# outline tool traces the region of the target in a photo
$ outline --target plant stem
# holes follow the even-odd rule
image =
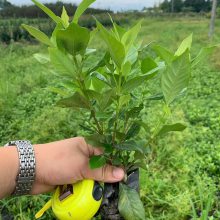
[[[96,117],[96,114],[94,109],[91,110],[91,115],[94,120],[100,134],[102,135],[103,133],[102,127],[100,125]]]

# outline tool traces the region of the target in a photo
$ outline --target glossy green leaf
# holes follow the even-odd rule
[[[141,111],[144,107],[144,105],[142,104],[138,105],[140,106],[134,107],[127,112],[126,114],[128,118],[134,118],[138,117]]]
[[[53,20],[57,23],[61,23],[59,22],[63,23],[62,22],[61,18],[57,16],[47,7],[41,3],[36,0],[32,0],[33,3],[37,6],[43,11]]]
[[[108,81],[105,76],[104,76],[98,72],[94,72],[90,75],[93,77],[94,77],[107,85],[110,86],[109,82]]]
[[[131,125],[131,126],[127,133],[125,138],[126,140],[132,138],[133,138],[138,135],[138,134],[140,131],[141,127],[139,123],[135,122]]]
[[[22,24],[22,27],[28,31],[30,35],[31,35],[35,38],[42,43],[47,45],[49,46],[53,46],[53,45],[48,36],[36,28],[28,25]]]
[[[65,28],[67,28],[69,25],[69,19],[70,19],[64,6],[63,7],[61,18],[63,22]]]
[[[165,99],[165,100],[168,105],[186,88],[187,88],[191,74],[191,66],[189,58],[189,52],[187,49],[182,55],[178,57],[173,61],[171,65],[168,65],[165,71],[162,75],[162,79],[161,81],[162,85],[162,89]]]
[[[131,71],[132,66],[130,62],[128,60],[122,67],[122,75],[125,76],[129,75],[129,74]]]
[[[177,131],[183,131],[186,127],[187,126],[180,123],[175,123],[177,124],[164,125],[158,133],[158,135],[162,135],[168,133],[168,132]]]
[[[108,31],[107,30],[99,21],[95,21],[97,22],[97,26],[100,31],[101,36],[103,40],[104,40],[107,46],[112,58],[118,67],[120,68],[125,58],[125,49],[122,43],[118,40]]]
[[[126,31],[123,27],[119,26],[116,22],[113,22],[113,26],[115,31],[115,33],[117,33],[119,39],[121,40],[124,35],[126,32]]]
[[[144,74],[150,71],[158,66],[156,62],[150,57],[149,56],[147,57],[143,60],[142,59],[141,66],[141,70],[143,74],[144,72]]]
[[[63,28],[63,24],[62,23],[58,23],[57,25],[56,23],[56,26],[52,33],[52,35],[50,39],[52,43],[56,46],[57,46],[56,37],[57,39],[56,33],[57,35],[57,31],[65,29]]]
[[[122,216],[125,220],[145,220],[145,210],[139,195],[137,191],[121,183],[120,182],[119,193],[119,203],[118,205],[119,211]]]
[[[128,151],[135,151],[135,152],[137,151],[141,153],[144,153],[143,145],[142,147],[138,142],[131,140],[129,141],[128,141],[115,145],[115,148],[119,150]]]
[[[134,26],[127,31],[123,36],[121,40],[121,41],[125,47],[126,49],[126,53],[129,50],[134,43],[139,33],[141,28],[142,20],[140,21]]]
[[[62,107],[73,108],[77,108],[90,109],[90,104],[87,99],[82,96],[82,95],[77,92],[74,95],[68,98],[65,98],[57,102],[57,105]]]
[[[125,64],[127,62],[129,62],[133,65],[136,61],[137,63],[139,53],[138,52],[138,48],[137,48],[134,46],[132,46],[127,53],[125,60]]]
[[[75,56],[78,54],[84,55],[86,51],[87,46],[89,42],[90,37],[90,33],[88,29],[80,26],[78,24],[72,23],[68,26],[68,28],[64,30],[58,30],[56,36],[57,45],[59,49],[68,53],[74,56]]]
[[[195,67],[196,66],[202,61],[206,58],[213,53],[213,51],[219,46],[215,45],[214,46],[206,47],[201,49],[199,53],[192,61],[192,67]]]
[[[98,50],[94,49],[88,48],[87,47],[85,55],[87,56],[92,54],[96,52]]]
[[[33,55],[36,60],[40,63],[42,64],[46,64],[50,62],[50,59],[48,55],[46,54],[37,53]]]
[[[163,47],[158,45],[154,45],[153,48],[157,55],[168,64],[170,64],[174,58],[174,56],[170,51]]]
[[[143,84],[145,81],[149,80],[154,77],[161,68],[162,67],[157,67],[146,74],[135,77],[129,80],[124,84],[122,88],[124,92],[129,92],[134,90],[132,89],[136,89],[139,86]]]
[[[190,51],[192,43],[192,35],[193,37],[192,33],[191,35],[184,39],[179,47],[175,53],[175,56],[179,56],[183,54],[187,49]]]
[[[101,167],[105,165],[106,164],[106,160],[104,156],[100,155],[98,156],[92,156],[89,161],[90,168],[92,169],[96,169]]]
[[[92,90],[98,92],[102,92],[102,91],[105,87],[106,86],[105,82],[101,80],[96,77],[90,77],[88,83],[87,81],[87,85],[89,85],[90,90]]]
[[[78,21],[81,16],[90,5],[96,1],[97,0],[83,0],[79,5],[77,8],[77,9],[74,15],[73,21],[74,23],[78,23]]]
[[[56,48],[49,48],[49,50],[50,58],[51,62],[55,68],[56,72],[61,75],[70,76],[68,77],[73,77],[75,72],[75,67],[73,63],[69,57],[65,54],[60,51]]]
[[[164,95],[161,93],[157,93],[159,94],[153,95],[147,98],[149,100],[163,100],[164,99]]]

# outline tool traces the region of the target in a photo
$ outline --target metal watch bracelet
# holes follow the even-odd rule
[[[17,148],[19,159],[20,164],[19,165],[19,172],[16,179],[16,185],[15,190],[12,195],[16,196],[27,195],[31,193],[33,183],[35,179],[35,169],[36,165],[35,158],[34,149],[30,141],[20,140],[16,140],[18,141],[11,141],[4,146],[16,146]]]

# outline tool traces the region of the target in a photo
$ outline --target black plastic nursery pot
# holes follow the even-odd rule
[[[106,183],[104,186],[104,192],[103,201],[99,212],[102,220],[123,220],[123,218],[120,214],[118,209],[119,197],[119,183]],[[128,177],[127,178],[126,185],[134,189],[139,193],[139,169],[137,169],[127,174]]]

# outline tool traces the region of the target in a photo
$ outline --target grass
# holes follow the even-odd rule
[[[192,73],[192,79],[187,94],[181,101],[173,106],[175,120],[185,121],[189,128],[180,134],[171,134],[167,138],[160,140],[154,152],[149,154],[148,172],[141,171],[141,194],[146,210],[147,219],[155,220],[220,219],[219,185],[220,173],[220,141],[218,137],[220,128],[219,103],[220,84],[219,80],[220,72],[219,50],[201,64],[199,68]],[[31,54],[47,51],[44,47],[37,45],[15,43],[8,46],[1,45],[0,60],[0,139],[1,145],[12,139],[31,139],[35,144],[80,135],[77,120],[72,112],[53,106],[59,97],[48,91],[47,87],[59,84],[59,79],[52,74],[49,66],[40,66]],[[193,52],[196,53],[200,48],[209,44],[208,35],[208,28],[209,20],[200,18],[170,18],[165,20],[161,18],[145,18],[140,37],[144,44],[156,41],[174,51],[183,38],[193,33],[194,37]],[[43,196],[16,198],[0,201],[0,209],[7,209],[18,219],[33,219],[34,215],[48,198],[47,194]],[[150,103],[151,107],[147,109],[149,123],[154,123],[153,119],[157,117],[154,113],[161,106]],[[216,27],[216,32],[212,44],[220,42],[220,22],[218,21]],[[90,46],[101,48],[99,39],[95,38]],[[156,93],[158,89],[155,85],[149,84],[147,88]],[[53,219],[51,212],[42,219]]]

